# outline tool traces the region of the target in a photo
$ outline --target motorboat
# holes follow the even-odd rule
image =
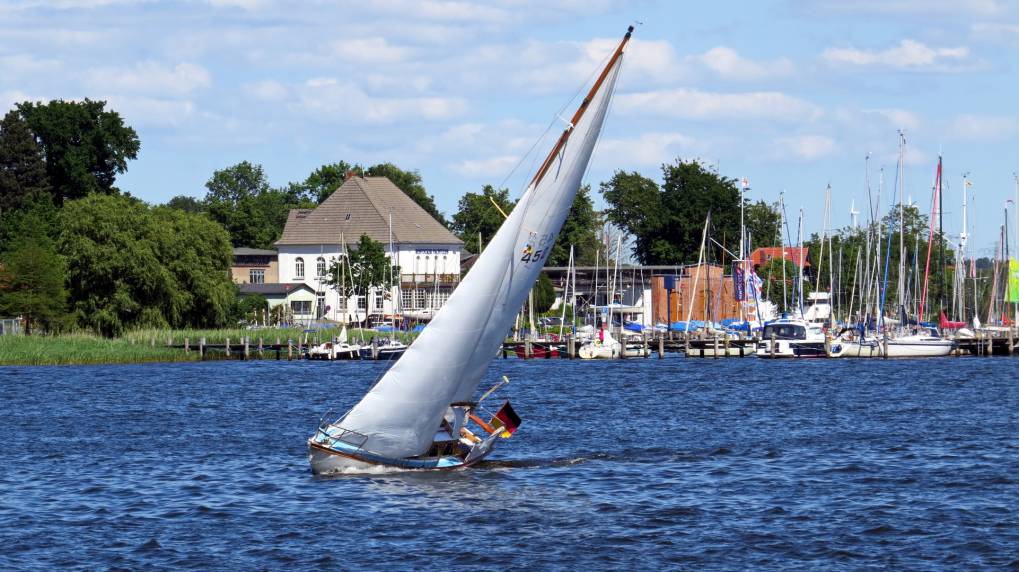
[[[825,336],[823,324],[815,322],[809,322],[800,318],[781,318],[765,324],[762,333],[761,341],[757,345],[757,356],[763,358],[820,358],[827,357],[825,349]]]

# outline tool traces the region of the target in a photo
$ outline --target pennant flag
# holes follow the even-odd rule
[[[1014,258],[1010,258],[1009,262],[1008,281],[1007,302],[1019,302],[1019,262]]]
[[[490,425],[496,430],[502,429],[501,438],[509,438],[514,433],[519,426],[521,422],[520,418],[513,409],[507,399],[490,421]]]

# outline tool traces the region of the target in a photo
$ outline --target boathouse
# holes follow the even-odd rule
[[[396,314],[419,310],[437,309],[442,306],[460,280],[460,260],[463,242],[442,225],[387,178],[352,175],[316,209],[291,209],[281,238],[277,241],[279,281],[307,284],[315,293],[314,318],[360,323],[370,317],[377,321]],[[342,299],[339,290],[326,284],[327,270],[342,256],[355,247],[363,234],[382,244],[388,257],[400,268],[399,285],[387,290],[360,292]]]

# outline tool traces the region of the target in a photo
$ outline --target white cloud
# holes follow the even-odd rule
[[[465,160],[461,161],[452,167],[454,171],[462,175],[472,177],[501,177],[506,175],[519,162],[519,157],[511,155],[501,155],[484,159],[470,160]]]
[[[893,128],[911,131],[918,129],[921,123],[919,117],[914,113],[906,110],[891,108],[885,109],[867,109],[863,110],[864,113],[878,115],[885,118]]]
[[[512,12],[484,3],[478,3],[462,1],[428,0],[375,0],[369,4],[371,9],[380,12],[395,14],[412,19],[422,19],[455,22],[484,22],[495,23],[508,21],[513,18]]]
[[[769,61],[755,61],[741,57],[736,50],[723,46],[718,46],[694,57],[695,60],[722,78],[738,80],[753,80],[787,76],[793,72],[793,63],[785,58]]]
[[[594,74],[604,65],[619,43],[619,38],[602,38],[584,42],[560,42],[550,43],[533,41],[518,49],[503,48],[489,51],[486,55],[496,65],[511,57],[519,58],[520,64],[517,68],[526,70],[515,75],[515,83],[526,89],[539,92],[560,91],[565,88],[573,88],[593,78]],[[624,58],[620,81],[641,84],[670,82],[687,76],[683,65],[669,41],[647,41],[635,39],[629,43]]]
[[[53,73],[61,68],[61,61],[53,59],[38,58],[28,54],[17,54],[0,58],[0,70],[3,70],[6,80],[17,79],[21,75],[44,74]]]
[[[821,57],[829,64],[835,66],[848,65],[860,67],[880,67],[903,70],[946,70],[965,62],[971,53],[967,47],[933,48],[915,40],[903,39],[898,45],[882,50],[865,50],[853,48],[826,48]]]
[[[42,98],[34,98],[22,91],[18,90],[9,90],[5,91],[0,91],[0,116],[1,116],[14,107],[15,104],[27,101],[34,101]]]
[[[973,14],[987,16],[1001,13],[1006,10],[1005,5],[999,0],[855,0],[851,1],[841,0],[814,0],[805,7],[835,12],[853,13],[904,14],[914,14],[922,16],[936,14]]]
[[[1019,41],[1019,24],[1011,24],[996,22],[982,22],[971,25],[971,34],[974,40],[990,40],[1013,43]]]
[[[384,37],[371,37],[367,38],[352,38],[334,41],[330,46],[332,52],[336,57],[341,58],[349,63],[395,63],[404,61],[410,53],[409,48],[391,45]]]
[[[726,93],[708,92],[686,88],[673,89],[616,95],[616,107],[622,113],[659,115],[687,119],[731,119],[735,120],[750,119],[792,120],[812,121],[822,116],[822,109],[811,103],[779,92],[769,91],[737,93]]]
[[[799,135],[797,136],[777,138],[774,142],[781,152],[785,155],[791,155],[800,160],[810,161],[827,156],[834,152],[836,148],[836,144],[834,140],[828,137],[819,135]]]
[[[603,139],[598,145],[597,154],[603,157],[611,157],[612,162],[624,165],[638,165],[642,166],[657,165],[667,162],[679,155],[694,152],[697,144],[693,138],[678,133],[660,132],[649,132],[630,138]]]
[[[960,114],[952,122],[950,131],[958,137],[965,139],[986,141],[1010,138],[1019,134],[1019,119],[1009,116],[999,116],[972,114]]]
[[[182,124],[191,118],[195,112],[196,107],[193,101],[168,99],[153,97],[112,95],[101,98],[108,102],[107,109],[114,109],[125,118],[125,123],[133,126],[174,127]]]
[[[467,106],[464,100],[457,98],[433,97],[408,97],[404,98],[376,97],[369,95],[353,82],[348,81],[342,82],[329,78],[319,78],[307,81],[300,89],[300,104],[305,110],[346,122],[388,123],[401,119],[415,119],[438,120],[452,118],[464,112]]]
[[[286,87],[278,82],[271,80],[266,80],[262,81],[243,85],[244,91],[253,98],[264,101],[276,102],[285,100],[288,97],[289,93]]]
[[[93,89],[97,89],[128,93],[161,95],[165,94],[184,95],[211,85],[211,75],[202,66],[189,63],[181,63],[171,68],[167,65],[155,62],[141,62],[130,69],[112,68],[94,68],[85,72],[85,82]]]
[[[218,8],[239,8],[243,10],[252,11],[261,9],[267,7],[271,2],[271,0],[205,0],[212,6]]]

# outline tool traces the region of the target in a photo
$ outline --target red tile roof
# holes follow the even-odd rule
[[[805,247],[762,247],[757,249],[750,255],[750,259],[755,266],[763,265],[775,258],[781,257],[784,249],[786,259],[791,261],[795,264],[799,264],[803,259],[803,267],[811,267],[810,260],[809,249]]]

